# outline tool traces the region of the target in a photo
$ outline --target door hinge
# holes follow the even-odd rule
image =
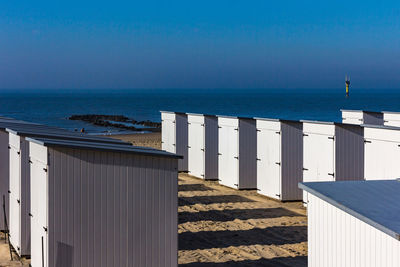
[[[239,157],[234,157],[235,159],[239,159]]]
[[[328,173],[328,175],[333,176],[334,176],[334,173]]]
[[[388,120],[384,120],[383,122],[390,122]]]
[[[257,132],[261,132],[261,130],[260,129],[256,129]]]
[[[43,169],[46,173],[48,171],[47,168],[43,168]]]
[[[240,129],[236,128],[233,130],[237,131]]]
[[[176,144],[171,144],[174,146],[176,146]]]
[[[161,141],[162,144],[165,142]]]
[[[278,197],[280,197],[282,195],[278,194],[274,194]]]
[[[220,153],[218,153],[218,156],[223,155]]]
[[[258,161],[261,161],[261,159],[259,158],[255,159]]]
[[[187,146],[187,148],[192,148],[189,146]]]
[[[11,192],[9,189],[8,191],[9,195]]]
[[[31,217],[32,217],[34,216],[30,213],[27,214]]]
[[[31,165],[33,163],[30,159],[29,162]]]
[[[370,143],[372,142],[368,140],[364,140],[364,143]]]
[[[281,132],[274,132],[277,134],[281,134]]]
[[[218,126],[218,128],[223,128],[220,126]]]
[[[17,203],[20,204],[20,200],[18,199],[17,198]]]
[[[307,134],[303,134],[303,136],[310,136]]]
[[[280,165],[282,164],[279,162],[275,162],[275,164]]]
[[[47,232],[48,231],[47,227],[43,227],[44,231]]]
[[[204,125],[206,124],[201,124],[202,127],[206,126]]]
[[[200,150],[204,152],[205,150],[206,149],[202,149]]]
[[[202,174],[200,175],[203,177],[206,175]]]
[[[191,123],[189,122],[186,124],[191,125]]]
[[[328,139],[330,139],[334,140],[334,137],[328,137]]]
[[[238,184],[234,184],[234,185],[238,187]]]
[[[20,151],[18,151],[17,154],[20,155]]]
[[[302,169],[307,171],[309,169],[306,168],[304,168]]]

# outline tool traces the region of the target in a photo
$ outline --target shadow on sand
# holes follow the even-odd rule
[[[211,191],[215,189],[209,187],[202,184],[180,184],[178,187],[178,191]]]
[[[260,266],[277,267],[281,266],[294,267],[300,267],[307,266],[307,256],[299,256],[295,257],[280,257],[269,259],[262,258],[257,260],[232,261],[219,263],[211,262],[183,264],[178,265],[181,267],[213,267],[211,266],[220,267],[240,267],[247,266],[251,267]]]
[[[283,217],[287,217],[304,216],[291,211],[284,208],[279,207],[277,208],[265,208],[243,209],[233,209],[217,210],[213,210],[194,212],[179,212],[179,223],[193,222],[198,221],[219,221],[221,222],[232,221],[236,219],[242,220],[255,219],[262,219]]]
[[[190,205],[199,203],[207,205],[207,204],[224,203],[229,203],[250,202],[254,202],[254,201],[248,198],[237,195],[217,195],[213,196],[203,196],[183,197],[179,197],[179,201],[178,199],[179,206]]]
[[[248,230],[241,230],[231,231],[229,230],[219,231],[184,232],[179,234],[179,250],[193,250],[200,249],[223,248],[231,246],[267,245],[273,245],[294,244],[306,241],[307,239],[307,226],[276,226],[270,227],[264,229],[256,228]]]

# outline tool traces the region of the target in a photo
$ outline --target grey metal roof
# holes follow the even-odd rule
[[[121,140],[110,138],[104,137],[90,136],[80,133],[63,130],[59,131],[50,131],[46,129],[37,129],[33,128],[31,129],[14,127],[13,129],[6,128],[6,131],[16,134],[23,137],[39,137],[57,139],[78,140],[92,142],[99,142],[119,144],[127,145],[131,145],[130,143]]]
[[[26,140],[35,143],[45,146],[54,147],[63,147],[83,149],[94,150],[108,151],[115,152],[127,153],[131,153],[149,156],[167,157],[180,159],[184,157],[179,155],[163,151],[151,148],[148,148],[133,146],[105,143],[101,143],[82,141],[71,140],[57,139],[47,138],[27,137]]]
[[[323,121],[307,120],[300,120],[300,122],[307,123],[321,124],[332,125],[338,124],[335,122],[329,122]],[[339,124],[341,124],[340,122]]]
[[[347,181],[325,182],[320,182],[298,183],[300,188],[318,197],[351,215],[382,231],[400,241],[400,181],[396,180],[371,180],[369,181]]]

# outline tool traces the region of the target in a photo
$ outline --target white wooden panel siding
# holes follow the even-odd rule
[[[162,124],[162,150],[173,153],[176,153],[176,148],[175,139],[176,135],[175,122],[175,114],[171,113],[166,113],[162,112],[161,114]]]
[[[205,178],[205,123],[203,115],[188,115],[188,169],[190,174],[196,177],[201,178]]]
[[[303,170],[303,140],[302,123],[297,121],[275,120],[261,119],[257,120],[257,187],[261,194],[284,201],[293,200],[302,200],[302,192],[298,187],[298,183],[302,181]]]
[[[280,168],[281,160],[281,125],[279,121],[271,121],[257,120],[257,188],[260,194],[262,194],[272,198],[280,199],[281,193],[281,166]]]
[[[385,111],[383,112],[384,120],[384,126],[389,126],[400,127],[400,112],[389,112]]]
[[[335,168],[334,164],[335,152],[334,148],[335,144],[334,136],[335,130],[333,124],[320,124],[303,122],[303,129],[304,134],[303,141],[303,161],[304,159],[303,167],[303,182],[322,181],[334,181],[334,172]],[[307,204],[307,192],[303,192],[303,201]]]
[[[48,176],[44,173],[41,153],[45,146],[31,142],[32,174],[32,209],[33,219],[40,217],[40,221],[32,221],[32,267],[42,267],[41,256],[41,236],[45,236],[49,239],[45,245],[45,267],[58,266],[88,267],[129,266],[177,266],[177,159],[170,156],[154,156],[99,149],[73,148],[48,145]],[[41,196],[48,196],[45,200],[36,195],[38,201],[34,200],[35,192],[41,192]],[[36,182],[46,176],[46,183],[39,186]],[[48,231],[42,232],[46,224]]]
[[[400,158],[400,129],[388,128],[382,128],[364,127],[365,145],[365,180],[379,180],[400,178],[400,165],[397,160]]]
[[[342,122],[345,123],[352,124],[356,124],[360,125],[364,123],[363,117],[364,119],[363,112],[364,111],[358,110],[353,110],[355,111],[349,110],[342,110]]]
[[[21,194],[20,188],[21,178],[20,167],[21,161],[20,156],[20,138],[17,136],[10,136],[10,147],[9,151],[10,155],[10,205],[10,222],[9,220],[10,241],[12,245],[15,249],[20,255],[21,241],[21,232],[20,234],[21,218],[20,202]]]
[[[236,188],[238,187],[239,179],[239,159],[238,161],[239,153],[239,134],[238,130],[239,124],[238,119],[227,118],[219,117],[218,120],[219,130],[218,134],[219,138],[218,149],[219,153],[218,164],[218,176],[221,184],[231,187]]]
[[[0,230],[6,230],[5,223],[5,216],[8,223],[9,223],[9,192],[8,194],[9,186],[9,159],[10,153],[8,149],[9,143],[9,137],[7,132],[0,131],[0,208]],[[5,215],[4,213],[3,204],[5,208]]]
[[[162,127],[162,150],[173,153],[183,156],[183,159],[179,159],[178,171],[188,172],[188,126],[187,115],[183,113],[178,113],[163,111],[161,111]]]
[[[400,240],[377,228],[377,226],[385,226],[380,222],[376,222],[367,214],[373,212],[367,212],[357,214],[357,210],[343,202],[351,194],[355,195],[353,203],[359,202],[360,206],[369,207],[369,202],[366,198],[371,198],[370,196],[376,194],[378,197],[372,197],[372,200],[383,199],[376,206],[388,215],[386,219],[391,218],[393,224],[398,224],[398,209],[394,210],[389,208],[394,203],[398,204],[398,200],[394,200],[390,195],[386,195],[384,191],[379,193],[373,186],[369,188],[354,190],[345,194],[335,193],[321,196],[319,190],[315,193],[309,193],[309,201],[307,206],[308,228],[308,267],[330,266],[353,267],[393,267],[400,266]],[[337,204],[325,199],[334,196]],[[363,191],[365,197],[358,195],[359,191]],[[377,182],[386,182],[384,181],[374,181]],[[339,203],[340,207],[336,205]]]

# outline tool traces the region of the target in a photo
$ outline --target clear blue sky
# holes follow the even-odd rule
[[[0,88],[342,88],[344,84],[344,75],[350,72],[354,88],[400,88],[400,1],[242,1],[228,0],[198,1],[62,1],[14,1],[2,0],[0,4]]]

